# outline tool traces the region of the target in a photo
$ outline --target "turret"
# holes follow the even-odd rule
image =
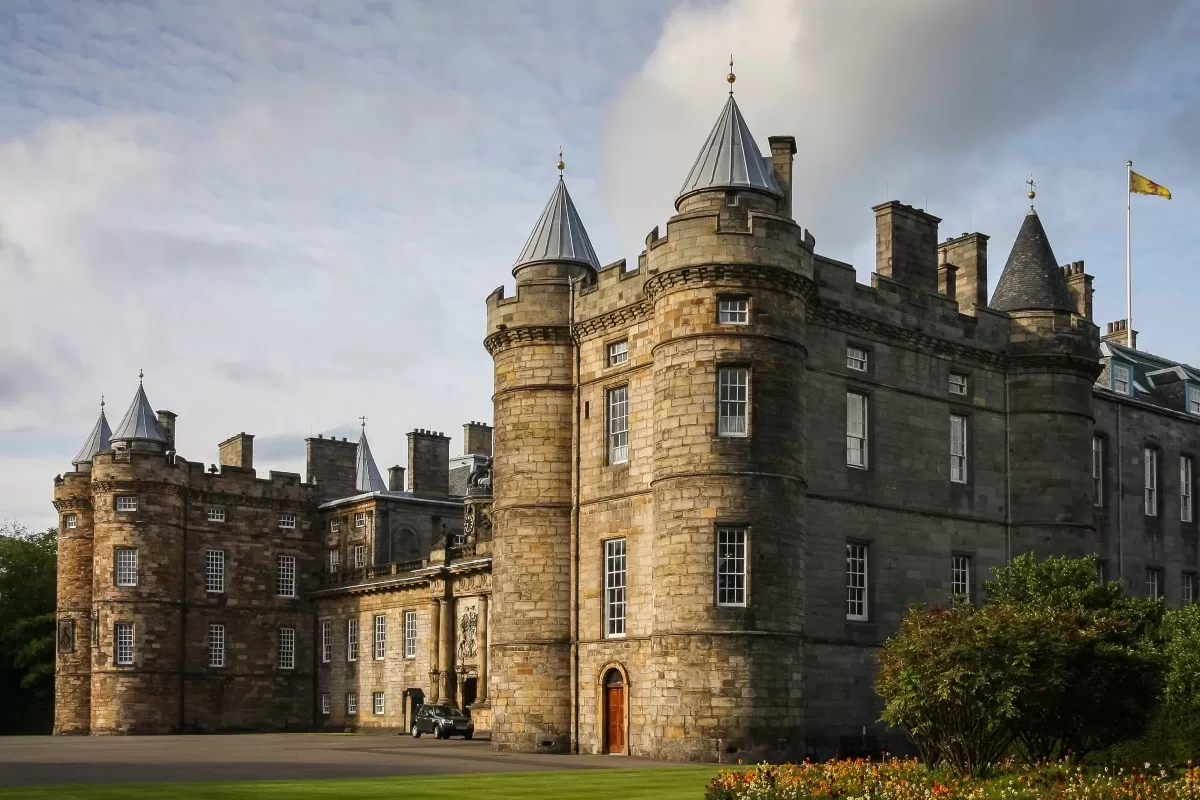
[[[712,742],[740,758],[789,758],[803,754],[802,700],[798,664],[803,659],[804,577],[805,509],[804,446],[805,320],[813,292],[812,239],[791,218],[782,183],[791,188],[791,146],[775,146],[772,159],[763,157],[731,93],[676,200],[677,214],[667,222],[667,236],[648,242],[645,294],[653,305],[652,328],[654,404],[653,509],[654,528],[651,650],[663,665],[645,676],[647,697],[675,699],[652,705],[644,727],[664,732],[648,743],[654,757],[697,760],[712,759]],[[699,693],[689,683],[697,675],[710,673],[714,662],[725,666]]]
[[[184,584],[184,507],[187,479],[186,466],[165,454],[168,443],[140,382],[130,407],[111,437],[112,450],[93,455],[91,469],[91,505],[94,518],[91,618],[94,626],[91,672],[91,733],[171,733],[181,729],[181,656],[186,632],[182,607]]]
[[[102,400],[99,418],[73,461],[74,470],[55,480],[54,504],[59,516],[57,558],[55,705],[54,733],[58,735],[89,734],[91,722],[91,678],[93,539],[94,534],[91,495],[91,471],[93,458],[109,449],[110,430]]]
[[[1017,236],[990,303],[993,309],[1007,313],[1011,318],[1006,375],[1009,417],[1011,551],[1080,556],[1102,551],[1096,532],[1092,498],[1077,488],[1091,485],[1089,457],[1094,421],[1092,414],[1092,385],[1100,370],[1098,328],[1080,313],[1036,211],[1031,206]]]
[[[494,602],[505,612],[493,621],[491,683],[493,708],[492,741],[498,749],[525,751],[565,751],[570,743],[571,536],[572,434],[574,426],[574,348],[570,333],[572,280],[593,281],[599,263],[561,175],[513,270],[518,293],[507,300],[499,290],[488,298],[488,335],[484,344],[495,361],[494,438],[493,572]]]

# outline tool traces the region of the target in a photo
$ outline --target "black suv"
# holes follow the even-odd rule
[[[422,705],[414,717],[410,731],[413,738],[418,738],[424,733],[433,733],[437,739],[444,739],[453,736],[461,736],[469,741],[473,735],[473,722],[455,707],[444,705]]]

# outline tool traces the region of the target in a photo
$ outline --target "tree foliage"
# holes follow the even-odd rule
[[[897,633],[882,648],[875,687],[885,702],[884,721],[909,733],[926,760],[979,776],[1017,745],[1032,761],[1102,749],[1146,731],[1163,685],[1163,658],[1156,642],[1163,612],[1160,601],[1123,596],[1117,584],[1104,585],[1098,580],[1095,560],[1020,556],[987,584],[988,602],[981,610],[964,603],[949,609],[911,607]]]
[[[0,522],[0,733],[24,733],[49,732],[53,715],[54,633],[56,585],[57,530],[53,528],[42,532],[32,532],[18,524]]]

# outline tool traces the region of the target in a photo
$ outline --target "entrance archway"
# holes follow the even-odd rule
[[[603,730],[604,752],[611,754],[622,754],[626,752],[626,687],[624,677],[621,671],[615,667],[608,669],[603,678]]]
[[[462,703],[462,709],[465,713],[469,713],[468,710],[476,701],[477,697],[477,678],[473,677],[468,677],[463,680],[461,701]]]

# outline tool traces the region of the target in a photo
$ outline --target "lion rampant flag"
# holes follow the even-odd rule
[[[1156,183],[1137,173],[1130,171],[1130,179],[1129,192],[1136,193],[1161,196],[1167,199],[1172,199],[1171,192],[1166,187]]]

